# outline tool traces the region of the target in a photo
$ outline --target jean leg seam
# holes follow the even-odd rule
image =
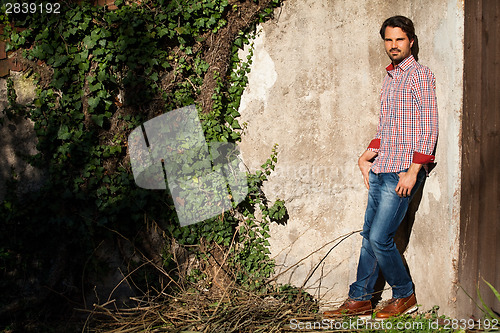
[[[394,221],[396,216],[397,216],[397,212],[398,212],[400,208],[402,203],[404,202],[402,201],[407,199],[405,198],[400,198],[400,200],[399,200],[397,209],[396,209],[392,218],[393,222]],[[397,225],[396,232],[399,227],[401,223],[404,218],[404,215],[403,218],[398,223],[398,227]],[[408,207],[407,208],[408,210]]]
[[[373,275],[376,269],[376,265],[378,265],[378,262],[373,268],[371,273],[370,274],[368,280],[367,278],[364,286],[365,292],[365,296],[370,296],[371,299],[372,295],[368,294],[367,287],[368,282]]]
[[[365,281],[364,288],[365,292],[365,296],[369,295],[367,292],[368,292],[367,288],[368,282],[373,275],[375,271],[378,264],[378,260],[375,254],[375,265],[373,265],[372,270],[368,277]],[[371,298],[372,295],[370,295],[370,297]]]

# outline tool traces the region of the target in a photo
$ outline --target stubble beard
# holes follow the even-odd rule
[[[392,49],[387,52],[387,53],[389,57],[395,66],[396,65],[400,63],[400,62],[406,58],[406,57],[402,52],[400,49]],[[393,55],[393,51],[397,51],[398,53],[395,55]]]

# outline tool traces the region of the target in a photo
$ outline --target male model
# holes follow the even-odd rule
[[[374,292],[374,286],[380,269],[391,288],[393,296],[389,304],[376,314],[376,319],[384,319],[416,310],[416,300],[412,281],[403,264],[402,259],[395,245],[393,238],[408,208],[409,203],[426,176],[428,164],[434,161],[433,154],[438,135],[438,116],[435,92],[435,78],[430,70],[416,61],[416,37],[412,20],[402,16],[395,16],[386,20],[381,27],[380,33],[385,45],[385,49],[391,61],[381,91],[381,105],[379,122],[376,135],[358,161],[368,192],[368,200],[362,234],[362,246],[358,265],[356,281],[350,285],[348,298],[340,308],[324,313],[325,317],[336,317],[345,315],[372,316],[372,305],[370,300]]]

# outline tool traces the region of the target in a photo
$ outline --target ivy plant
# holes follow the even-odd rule
[[[163,222],[164,228],[181,244],[197,244],[201,239],[228,246],[239,224],[239,242],[244,245],[232,258],[232,264],[242,269],[238,281],[253,288],[261,288],[266,277],[272,273],[273,263],[268,257],[269,224],[286,216],[285,202],[278,200],[273,206],[266,201],[260,188],[278,161],[276,146],[270,158],[256,174],[248,174],[250,191],[245,202],[220,216],[200,223],[182,228],[178,225],[172,199],[168,192],[149,191],[136,187],[127,155],[127,137],[130,131],[149,119],[166,111],[196,103],[210,66],[205,56],[204,40],[226,28],[229,13],[239,10],[237,4],[230,5],[227,0],[147,0],[139,4],[116,0],[116,10],[91,5],[87,2],[65,4],[58,15],[36,13],[32,15],[12,14],[1,18],[26,29],[21,31],[5,28],[3,38],[8,41],[7,51],[24,50],[23,55],[38,83],[37,96],[31,105],[21,109],[15,102],[15,93],[10,85],[8,116],[23,113],[33,121],[37,139],[38,154],[26,157],[31,164],[45,171],[45,178],[41,190],[28,193],[21,198],[16,195],[14,176],[9,183],[9,190],[0,208],[3,219],[0,235],[2,257],[21,256],[25,262],[37,263],[41,271],[50,271],[54,266],[53,253],[60,251],[71,252],[69,268],[77,281],[83,268],[81,264],[89,257],[102,239],[113,237],[112,230],[131,239],[143,228],[145,218]],[[241,62],[237,51],[246,45],[255,23],[269,19],[279,0],[268,1],[255,20],[235,37],[228,73],[215,72],[217,84],[212,95],[213,107],[207,112],[199,112],[207,141],[239,142],[241,135],[238,109],[242,93],[246,86],[251,58]],[[245,216],[244,224],[234,216],[237,209]],[[258,219],[255,213],[257,207],[263,216]],[[2,287],[9,288],[6,281]]]

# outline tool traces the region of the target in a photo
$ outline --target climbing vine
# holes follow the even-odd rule
[[[249,38],[256,24],[270,17],[280,0],[233,2],[226,0],[149,0],[138,3],[116,0],[117,10],[93,6],[86,2],[65,4],[58,15],[38,14],[30,15],[14,14],[5,18],[26,30],[5,29],[3,38],[8,40],[7,51],[13,51],[37,81],[37,96],[31,105],[21,108],[15,103],[15,92],[9,91],[9,116],[23,114],[33,121],[38,141],[36,155],[24,157],[33,165],[44,171],[45,176],[41,190],[23,194],[22,198],[15,192],[16,178],[10,180],[8,193],[0,208],[0,213],[4,218],[0,233],[2,269],[6,272],[20,262],[4,259],[18,256],[27,265],[35,263],[41,274],[51,268],[53,253],[62,253],[76,281],[82,269],[81,265],[102,239],[113,235],[109,229],[132,240],[144,224],[145,219],[160,221],[168,234],[184,245],[198,244],[200,239],[229,247],[236,231],[241,245],[233,254],[229,264],[239,268],[238,282],[254,289],[262,288],[273,267],[268,255],[269,222],[282,220],[286,215],[284,203],[279,200],[271,206],[265,199],[260,187],[277,163],[277,146],[273,150],[271,156],[256,174],[248,174],[249,192],[245,202],[222,215],[200,223],[180,228],[177,222],[173,202],[167,191],[148,191],[135,186],[127,154],[127,138],[130,131],[149,119],[173,109],[196,103],[207,141],[239,141],[241,137],[238,109],[242,92],[247,84],[251,55],[244,61],[239,60],[238,50],[249,44]],[[238,31],[232,31],[228,21],[245,16],[245,10],[254,12]],[[230,40],[226,58],[215,48],[213,40],[223,41]],[[0,303],[9,303],[14,293],[1,293],[7,296]],[[5,291],[13,284],[6,279],[0,287]]]

